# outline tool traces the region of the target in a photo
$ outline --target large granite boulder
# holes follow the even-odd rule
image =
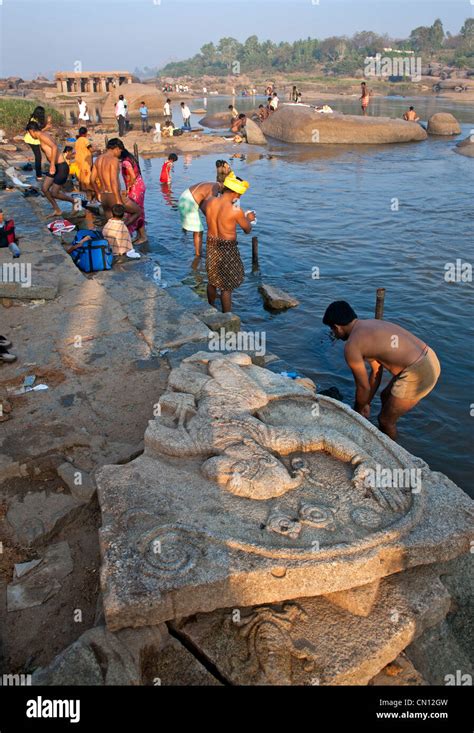
[[[454,151],[459,154],[468,157],[474,157],[474,136],[471,135],[461,141],[455,146]]]
[[[104,103],[101,115],[105,120],[115,119],[115,105],[118,100],[119,95],[123,94],[127,102],[129,115],[132,118],[139,118],[140,114],[139,109],[143,100],[148,108],[150,117],[163,117],[164,96],[160,90],[147,84],[133,83],[131,84],[122,84],[108,94]]]
[[[453,115],[449,113],[435,113],[429,118],[427,128],[428,134],[435,135],[457,135],[461,133],[461,129],[459,123]]]
[[[257,145],[266,145],[267,141],[262,131],[260,126],[255,122],[249,118],[247,118],[246,128],[247,132],[247,140],[248,144]]]
[[[229,111],[224,111],[226,112],[221,112],[212,114],[208,114],[200,120],[199,119],[199,124],[204,127],[215,129],[221,129],[225,128],[229,129],[231,122],[231,115]]]
[[[317,112],[310,106],[283,104],[262,123],[262,131],[266,136],[290,143],[349,144],[376,144],[406,142],[425,140],[427,136],[426,132],[418,123],[384,117],[368,117],[353,115],[345,115],[337,113],[323,114]]]
[[[160,413],[147,427],[144,454],[128,464],[101,468],[96,477],[102,516],[100,535],[105,616],[109,629],[144,626],[217,609],[276,603],[297,598],[325,596],[331,603],[362,618],[369,617],[378,593],[377,583],[387,576],[456,557],[468,551],[473,536],[471,499],[452,482],[379,432],[372,424],[343,403],[319,395],[292,380],[253,364],[249,355],[239,352],[228,355],[209,350],[188,356],[170,372],[167,392],[159,399]],[[407,638],[394,650],[394,658],[408,642]]]

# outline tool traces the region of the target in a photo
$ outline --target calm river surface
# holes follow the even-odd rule
[[[421,143],[372,146],[291,146],[275,143],[232,161],[235,173],[251,182],[242,206],[257,210],[258,222],[254,230],[260,244],[260,272],[252,275],[250,237],[240,236],[240,247],[246,269],[246,282],[234,293],[234,311],[241,316],[244,330],[265,330],[268,351],[275,352],[295,369],[313,378],[321,389],[336,385],[347,402],[353,402],[353,378],[344,361],[342,342],[333,343],[321,320],[327,304],[336,299],[348,299],[360,317],[373,317],[376,287],[386,287],[385,317],[411,330],[436,350],[443,369],[437,387],[417,408],[399,422],[399,439],[402,445],[451,478],[472,495],[472,446],[474,418],[469,415],[473,397],[473,283],[447,283],[444,278],[446,263],[473,262],[473,224],[474,160],[453,153],[455,142],[469,134],[474,124],[474,108],[437,99],[408,99],[390,98],[374,100],[372,114],[398,116],[413,102],[423,121],[435,111],[452,111],[462,123],[463,134],[457,138],[431,138]],[[183,280],[203,293],[205,288],[205,260],[194,270],[192,239],[182,235],[176,204],[180,193],[192,183],[215,178],[215,160],[225,156],[217,152],[210,156],[182,155],[175,167],[171,193],[162,190],[158,180],[163,159],[141,160],[147,188],[146,206],[151,252],[162,267],[164,281]],[[277,316],[265,311],[257,288],[261,281],[279,286],[299,298],[301,305]],[[330,104],[343,112],[355,112],[359,105],[354,99]],[[229,98],[208,99],[209,111],[226,110]],[[261,100],[236,99],[238,109],[250,109]],[[374,421],[380,405],[375,399],[372,412]],[[320,279],[312,279],[313,268],[319,268]],[[202,100],[195,100],[190,107],[202,107]]]

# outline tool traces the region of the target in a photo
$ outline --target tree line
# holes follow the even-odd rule
[[[161,69],[147,67],[135,70],[136,75],[141,77],[166,76],[172,77],[187,76],[197,77],[205,75],[220,76],[231,74],[246,74],[258,70],[269,74],[273,71],[293,72],[300,71],[308,72],[319,68],[327,75],[355,75],[363,71],[366,57],[381,53],[387,48],[413,51],[422,57],[423,63],[438,59],[446,61],[460,68],[474,68],[474,18],[467,18],[456,36],[444,31],[442,21],[437,18],[431,26],[420,26],[412,30],[407,39],[395,39],[369,31],[356,32],[352,37],[334,36],[322,40],[310,38],[293,42],[260,41],[255,34],[242,43],[232,37],[224,37],[216,44],[211,42],[203,45],[199,53],[186,60],[169,63]]]

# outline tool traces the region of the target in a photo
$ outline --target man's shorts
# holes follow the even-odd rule
[[[438,359],[434,351],[427,346],[425,351],[421,357],[411,365],[405,368],[399,375],[395,377],[390,393],[395,397],[403,399],[416,400],[420,400],[432,391],[438,380],[441,370]]]
[[[53,178],[53,183],[57,185],[63,185],[67,180],[69,176],[69,166],[65,161],[56,165],[56,169],[54,175],[49,173],[49,172],[44,175]]]
[[[195,232],[203,232],[203,226],[199,212],[199,206],[195,200],[189,188],[181,195],[178,203],[178,207],[181,219],[182,228],[188,231]]]

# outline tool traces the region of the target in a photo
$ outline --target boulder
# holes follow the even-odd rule
[[[367,117],[335,113],[329,114],[321,114],[308,106],[283,104],[262,123],[262,130],[265,136],[291,143],[350,144],[379,144],[418,141],[426,139],[427,133],[418,123],[385,117]]]
[[[435,135],[457,135],[461,133],[461,129],[459,123],[453,115],[449,113],[436,113],[429,118],[427,128],[428,134]]]
[[[247,143],[255,145],[266,145],[267,143],[265,136],[262,131],[259,125],[251,119],[247,118],[246,128],[247,132]]]
[[[474,136],[468,136],[468,137],[459,142],[454,149],[455,152],[461,155],[468,157],[474,157]]]
[[[270,285],[262,284],[259,288],[260,293],[263,295],[265,305],[272,310],[285,310],[289,308],[299,306],[299,301],[281,289]]]
[[[226,111],[207,115],[199,121],[199,124],[205,127],[211,128],[213,129],[230,128],[231,118],[230,112]]]
[[[139,118],[139,109],[143,100],[148,108],[150,117],[163,117],[163,107],[165,99],[163,94],[158,89],[145,84],[135,83],[130,84],[123,84],[109,93],[105,100],[102,112],[102,118],[106,120],[115,119],[115,105],[118,100],[120,94],[123,94],[128,104],[128,110],[130,118]]]

